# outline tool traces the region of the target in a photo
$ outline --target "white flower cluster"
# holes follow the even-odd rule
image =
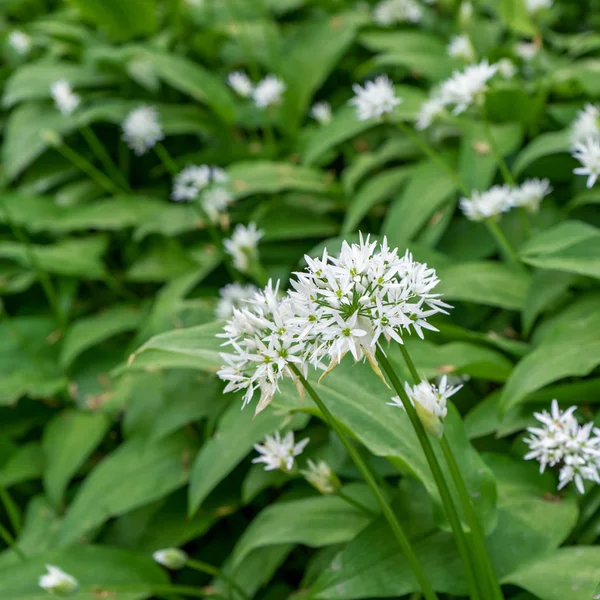
[[[123,133],[122,138],[134,151],[136,155],[143,155],[150,149],[154,147],[156,143],[164,139],[164,133],[160,121],[158,111],[152,106],[140,106],[129,113],[123,122],[122,127]]]
[[[68,81],[64,80],[58,80],[51,84],[50,89],[51,95],[55,103],[56,108],[65,116],[70,116],[80,104],[80,96],[73,92],[72,88]]]
[[[23,56],[29,53],[31,48],[32,44],[31,38],[21,30],[12,30],[8,37],[8,42],[11,47],[19,54]]]
[[[499,64],[489,64],[486,59],[478,64],[468,66],[462,71],[454,72],[452,76],[433,91],[429,99],[422,105],[420,113],[417,118],[417,128],[424,129],[430,125],[434,118],[443,113],[445,109],[450,109],[454,115],[461,114],[473,105],[481,104],[487,89],[487,83],[499,70]]]
[[[328,495],[335,494],[339,488],[341,484],[338,478],[327,463],[321,460],[316,463],[309,459],[307,462],[307,469],[299,471],[309,483],[323,495]]]
[[[357,362],[366,358],[376,373],[382,376],[374,354],[381,339],[403,343],[403,336],[414,332],[423,338],[423,329],[437,330],[428,322],[429,318],[450,308],[434,291],[439,281],[434,270],[414,260],[408,250],[404,256],[389,248],[386,240],[380,245],[361,238],[359,243],[349,244],[345,241],[338,257],[329,256],[326,249],[321,258],[305,257],[308,267],[291,281],[292,288],[283,299],[277,297],[278,286],[269,285],[243,308],[235,311],[220,336],[226,339],[225,345],[231,345],[233,353],[221,355],[226,365],[217,374],[228,382],[225,392],[245,390],[244,405],[250,401],[256,391],[260,391],[259,412],[267,406],[278,389],[280,379],[286,377],[297,378],[289,365],[293,365],[306,377],[309,365],[328,374],[349,352]]]
[[[573,406],[563,412],[559,407],[557,401],[553,399],[550,413],[546,411],[534,414],[535,418],[541,423],[542,427],[531,427],[527,430],[531,436],[523,441],[530,447],[530,452],[525,455],[525,460],[534,459],[540,461],[540,472],[544,472],[546,467],[560,465],[558,489],[561,489],[573,480],[579,492],[584,493],[584,479],[600,484],[600,429],[594,427],[593,421],[581,426],[573,415],[577,407]]]
[[[482,221],[495,217],[516,207],[522,208],[532,213],[537,212],[542,201],[552,190],[548,179],[531,179],[514,188],[508,185],[497,185],[484,192],[474,191],[471,198],[461,198],[460,207],[465,216],[472,221]]]
[[[408,383],[404,384],[405,391],[409,398],[426,430],[431,434],[438,438],[442,438],[444,429],[443,420],[447,415],[447,400],[461,389],[463,385],[449,386],[447,377],[444,376],[440,379],[439,386],[423,381],[416,385],[411,387]],[[398,396],[394,396],[388,404],[394,406],[404,409],[404,406]]]
[[[246,98],[251,96],[254,88],[250,79],[246,73],[242,71],[237,71],[229,74],[227,80],[230,87],[241,97]]]
[[[253,463],[265,463],[264,471],[279,470],[289,472],[293,469],[295,457],[301,454],[309,441],[309,437],[295,444],[294,433],[290,430],[282,439],[278,431],[272,436],[267,436],[262,444],[258,444],[254,445],[255,450],[261,455],[252,460]]]
[[[266,76],[255,86],[245,72],[241,71],[229,73],[227,80],[229,86],[240,96],[244,98],[252,97],[255,104],[258,108],[263,109],[280,103],[283,95],[287,88],[286,84],[276,76],[271,74]]]
[[[357,84],[352,87],[355,95],[349,102],[356,107],[357,117],[360,121],[372,118],[380,118],[392,112],[396,106],[402,102],[401,98],[396,97],[395,91],[392,83],[388,77],[384,75],[378,77],[373,81],[367,81],[363,87]]]
[[[258,256],[258,243],[265,233],[261,230],[258,230],[256,224],[252,222],[247,227],[239,223],[235,228],[231,238],[224,240],[223,244],[226,251],[232,258],[234,267],[239,271],[247,274],[253,262],[257,260]]]
[[[421,5],[415,0],[383,0],[374,8],[373,15],[373,19],[376,24],[383,27],[389,27],[398,23],[408,22],[413,23],[417,23],[422,19],[423,11]]]
[[[471,62],[475,60],[475,51],[468,35],[463,34],[452,37],[447,47],[448,56],[460,59],[466,62]]]
[[[514,45],[514,53],[525,62],[529,62],[533,60],[537,55],[540,49],[540,47],[537,43],[533,42],[520,42]]]
[[[228,319],[233,315],[234,309],[239,309],[245,306],[247,301],[252,300],[259,291],[257,287],[252,284],[241,284],[237,282],[233,282],[224,286],[219,291],[220,298],[216,308],[216,316],[220,319]]]
[[[553,0],[526,0],[525,4],[527,11],[531,14],[535,13],[543,9],[549,8],[553,5]]]
[[[583,165],[574,169],[574,173],[587,176],[587,187],[591,188],[600,176],[600,109],[595,105],[587,104],[578,114],[571,127],[571,151],[573,156]]]
[[[324,125],[328,124],[332,118],[332,112],[331,107],[329,103],[325,101],[321,101],[314,104],[311,109],[311,117],[315,119],[319,124]]]
[[[56,566],[46,565],[47,573],[40,577],[38,583],[40,587],[55,596],[63,597],[67,597],[76,593],[79,586],[76,579]]]

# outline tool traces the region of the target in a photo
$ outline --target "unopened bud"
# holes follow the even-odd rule
[[[158,563],[172,570],[179,570],[184,568],[188,560],[188,555],[183,551],[177,548],[170,548],[159,550],[153,553],[153,559]]]

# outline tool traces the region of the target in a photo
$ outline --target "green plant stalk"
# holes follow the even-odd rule
[[[508,261],[518,267],[521,271],[526,272],[526,269],[519,259],[518,255],[515,249],[514,249],[502,230],[497,221],[493,218],[489,218],[484,221],[485,225],[494,238],[501,252]]]
[[[161,142],[157,142],[154,147],[154,151],[158,157],[168,173],[170,173],[173,177],[177,175],[178,169],[176,164],[167,150]]]
[[[567,543],[574,543],[584,531],[600,510],[600,486],[595,486],[584,498],[581,504],[578,522],[570,535]]]
[[[225,582],[246,600],[250,600],[250,595],[232,578],[223,573],[219,568],[204,562],[192,559],[188,559],[185,565],[193,569],[210,575],[214,577],[222,579]]]
[[[485,538],[469,493],[452,450],[445,435],[440,441],[441,448],[456,489],[471,532],[474,545],[474,558],[487,575],[490,590],[494,599],[503,600],[503,596],[485,544]],[[422,381],[408,351],[404,345],[400,345],[401,351],[415,384],[419,384]]]
[[[8,530],[0,523],[0,536],[7,545],[22,561],[26,561],[27,558],[23,551],[20,549],[15,540]]]
[[[481,595],[480,590],[485,591],[485,587],[482,588],[482,577],[486,574],[480,572],[475,566],[461,521],[449,488],[427,434],[412,404],[392,366],[379,346],[376,352],[376,357],[391,381],[394,388],[401,400],[419,440],[437,486],[447,515],[454,534],[458,550],[464,565],[472,599],[488,600],[485,595]]]
[[[385,498],[368,466],[350,440],[342,427],[317,393],[294,364],[289,362],[290,368],[298,378],[321,412],[328,425],[336,434],[344,446],[369,487],[374,495],[388,523],[416,577],[427,600],[437,600],[438,598],[414,551],[410,542],[390,505]]]
[[[345,493],[341,489],[337,489],[336,495],[365,514],[372,518],[378,516],[378,514],[374,512],[366,506]]]
[[[505,160],[496,143],[487,115],[484,104],[482,108],[482,118],[485,134],[490,146],[493,155],[499,166],[502,175],[505,182],[511,186],[515,185],[515,180]]]
[[[7,489],[2,485],[0,485],[0,499],[6,511],[13,530],[18,537],[21,530],[21,517],[19,509],[16,503],[15,503]]]
[[[91,149],[102,164],[107,172],[112,176],[113,180],[121,186],[124,191],[130,192],[131,190],[122,172],[118,169],[104,145],[89,126],[83,126],[80,131]]]

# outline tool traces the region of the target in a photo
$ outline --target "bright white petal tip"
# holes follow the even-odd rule
[[[55,566],[50,565],[46,565],[47,573],[43,575],[39,578],[39,586],[54,596],[67,597],[76,593],[78,589],[78,583],[76,579]]]

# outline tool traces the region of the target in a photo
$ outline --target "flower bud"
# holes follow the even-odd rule
[[[73,595],[78,589],[78,584],[77,580],[57,567],[50,565],[46,565],[47,573],[43,575],[39,578],[39,586],[54,596],[65,597]]]
[[[327,495],[335,494],[341,485],[341,483],[338,478],[325,461],[321,460],[316,464],[309,459],[307,463],[309,469],[300,471],[308,483],[309,483],[322,494]]]
[[[160,550],[153,553],[153,560],[171,570],[179,570],[184,568],[188,560],[188,556],[184,551],[177,548],[169,548]]]

